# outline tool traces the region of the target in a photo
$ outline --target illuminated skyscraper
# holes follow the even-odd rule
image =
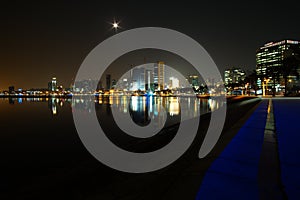
[[[295,67],[294,72],[300,72],[299,67],[297,69],[296,64],[295,63],[284,65],[284,61],[287,56],[292,57],[298,55],[299,57],[300,47],[300,42],[291,40],[284,40],[277,42],[272,42],[268,43],[261,47],[256,51],[256,72],[258,77],[257,81],[257,85],[261,88],[263,84],[262,85],[262,80],[275,90],[277,91],[284,87],[284,73],[287,73],[288,79],[295,83],[300,82],[294,74],[293,76],[292,70],[286,69],[289,67]],[[294,65],[296,66],[287,66],[289,65]]]
[[[169,80],[169,84],[168,85],[169,89],[172,89],[179,88],[180,84],[179,86],[179,79],[175,77],[170,77]]]
[[[226,86],[233,84],[243,84],[244,79],[245,81],[246,75],[245,71],[240,68],[231,67],[233,68],[226,69],[225,72],[224,77],[225,85],[228,85]]]
[[[146,68],[145,71],[145,90],[148,91],[153,89],[153,87],[152,87],[154,82],[154,78],[153,74],[154,76],[153,68],[151,69]]]
[[[145,91],[145,68],[142,66],[138,66],[140,67],[136,67],[131,70],[132,89],[133,90],[140,90]]]
[[[199,87],[199,77],[196,75],[189,75],[187,78],[188,81],[192,87]]]
[[[56,91],[57,87],[57,82],[56,77],[51,78],[53,79],[48,83],[48,90],[51,91]]]
[[[158,90],[163,90],[165,85],[165,69],[164,62],[161,62],[161,61],[156,64],[155,63],[154,70],[154,83],[158,85]]]

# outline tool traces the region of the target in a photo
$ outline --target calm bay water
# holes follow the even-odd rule
[[[96,106],[98,120],[108,137],[115,143],[125,149],[133,151],[145,151],[126,145],[129,143],[135,142],[136,138],[129,137],[124,134],[120,135],[120,130],[115,126],[111,111],[112,106],[124,113],[129,112],[134,122],[139,125],[144,126],[151,120],[161,117],[157,105],[160,104],[166,109],[167,114],[166,127],[177,124],[180,120],[180,105],[179,100],[183,100],[188,102],[188,110],[183,110],[190,113],[191,117],[204,114],[218,107],[218,102],[209,99],[193,98],[186,97],[181,99],[177,97],[128,97],[124,96],[116,97],[101,97],[93,99],[93,103],[86,98],[61,99],[57,98],[0,98],[0,118],[1,124],[0,145],[1,151],[0,182],[1,190],[10,191],[23,191],[27,186],[38,185],[40,181],[48,181],[49,177],[54,177],[69,173],[85,165],[101,167],[106,170],[109,170],[90,155],[81,142],[77,134],[74,124],[72,114],[72,109],[77,109],[83,112],[89,112],[91,106]],[[160,145],[152,147],[155,149],[160,147]],[[149,148],[147,151],[154,150]]]

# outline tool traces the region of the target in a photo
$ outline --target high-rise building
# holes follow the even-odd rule
[[[90,93],[94,92],[97,88],[99,86],[97,86],[99,82],[97,80],[93,80],[89,79],[87,80],[83,80],[75,81],[73,87],[73,91],[75,92],[86,93]],[[99,87],[98,89],[100,89]]]
[[[9,94],[11,94],[15,93],[15,89],[14,86],[9,86],[8,91],[9,89]]]
[[[285,72],[287,77],[291,82],[298,83],[297,77],[291,70],[287,70],[290,66],[291,63],[285,63],[286,58],[295,56],[300,50],[300,42],[291,40],[283,40],[276,42],[270,42],[259,48],[256,52],[256,72],[258,77],[257,82],[258,87],[261,88],[265,84],[277,91],[281,90],[284,86],[284,80]],[[300,68],[294,70],[298,73],[300,72]],[[264,84],[261,82],[265,81]]]
[[[164,62],[160,62],[162,61],[159,62],[154,65],[154,83],[157,84],[158,87],[156,88],[159,90],[163,90],[165,85],[165,69]]]
[[[51,81],[49,82],[48,83],[48,90],[51,91],[56,91],[57,87],[57,82],[56,77],[53,77]]]
[[[233,68],[226,69],[224,75],[224,81],[226,86],[228,86],[232,84],[242,84],[246,77],[246,75],[245,71],[240,68],[231,67]]]
[[[152,67],[152,69],[150,68],[146,68],[145,71],[145,89],[146,91],[153,90],[153,87],[152,87],[154,83],[154,71]]]
[[[106,76],[106,88],[107,90],[111,89],[111,76],[112,75],[108,74]]]
[[[112,81],[112,88],[115,88],[116,86],[117,81],[114,79]]]
[[[187,79],[189,83],[192,87],[199,87],[199,77],[196,75],[189,75],[187,78]]]
[[[131,71],[132,88],[132,90],[140,90],[145,91],[145,68],[143,66],[139,66],[134,68]]]
[[[175,77],[170,77],[169,80],[169,84],[168,85],[169,89],[175,89],[180,87],[179,83],[179,79]]]

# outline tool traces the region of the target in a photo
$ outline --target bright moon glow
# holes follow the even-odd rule
[[[113,28],[117,29],[119,27],[118,24],[119,23],[114,22],[113,24]]]

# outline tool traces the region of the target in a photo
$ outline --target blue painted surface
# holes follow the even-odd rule
[[[237,199],[250,200],[259,199],[258,180],[257,181],[258,168],[264,137],[264,131],[266,122],[268,101],[264,100],[260,104],[244,125],[235,136],[217,159],[212,164],[205,175],[196,198],[198,200],[202,199],[206,200],[215,199]]]
[[[276,125],[276,129],[278,140],[278,145],[281,173],[282,183],[285,191],[289,199],[300,199],[300,147],[299,143],[300,139],[300,129],[299,131],[300,123],[300,99],[278,99],[273,101],[274,109],[274,114]]]

